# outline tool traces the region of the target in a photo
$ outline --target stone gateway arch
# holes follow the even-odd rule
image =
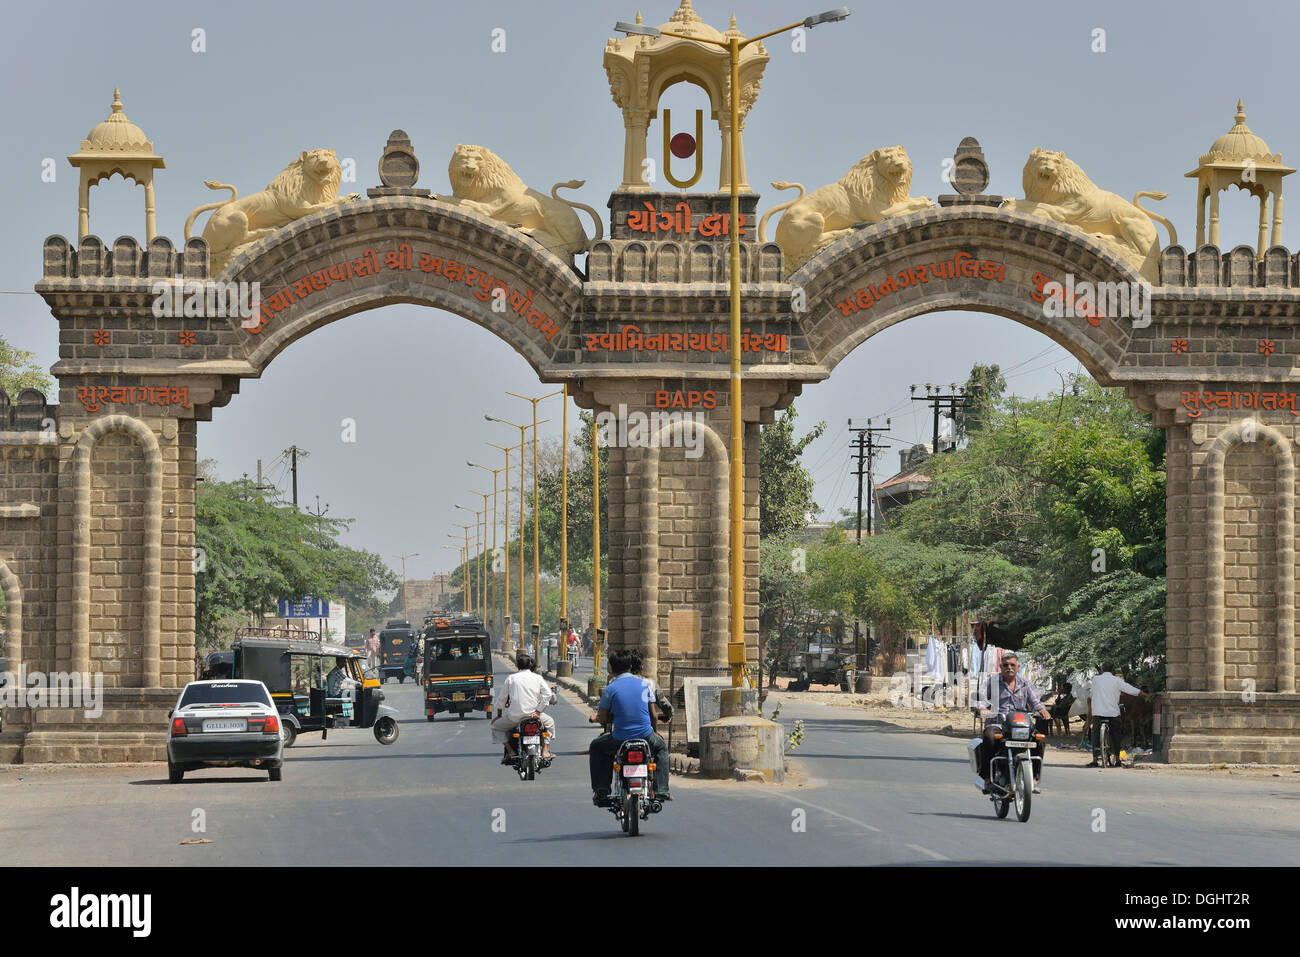
[[[154,759],[162,754],[162,717],[193,670],[196,424],[209,419],[292,342],[337,319],[392,303],[417,303],[455,313],[492,331],[525,359],[545,383],[563,383],[584,409],[654,411],[664,394],[705,396],[698,458],[679,447],[609,448],[607,625],[617,642],[641,648],[663,680],[674,661],[726,664],[728,553],[743,548],[746,654],[758,658],[758,428],[876,333],[913,316],[953,309],[995,314],[1035,328],[1065,348],[1102,384],[1119,387],[1167,433],[1168,686],[1160,726],[1165,757],[1180,762],[1300,762],[1300,688],[1297,684],[1295,525],[1300,257],[1277,245],[1222,250],[1211,243],[1155,248],[1148,267],[1104,230],[1079,227],[1030,197],[1007,209],[972,188],[937,205],[913,203],[814,242],[799,268],[788,270],[781,245],[760,238],[755,193],[741,200],[745,473],[744,542],[729,542],[725,515],[729,422],[726,192],[661,192],[627,180],[610,196],[608,235],[588,241],[585,276],[549,242],[564,211],[537,202],[548,228],[521,229],[490,200],[432,196],[385,162],[403,150],[418,170],[408,141],[395,133],[381,161],[381,185],[354,199],[321,200],[287,223],[223,253],[224,266],[214,275],[208,242],[198,235],[177,244],[165,237],[46,239],[40,292],[59,324],[58,403],[27,392],[0,408],[0,581],[9,604],[9,669],[103,672],[105,715],[92,721],[71,710],[6,710],[0,760],[44,761]],[[206,291],[216,283],[257,283],[261,296],[248,311],[205,308],[158,316],[159,290]],[[1122,317],[1095,307],[1098,289],[1138,288],[1151,268],[1144,316]],[[667,623],[675,610],[699,615],[698,651],[672,647]],[[112,151],[94,130],[78,155],[85,176]],[[121,134],[120,101],[110,120],[138,163],[154,154],[142,134]],[[670,45],[648,71],[673,71]],[[695,15],[684,2],[676,23]]]

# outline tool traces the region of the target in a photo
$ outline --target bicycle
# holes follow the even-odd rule
[[[1094,717],[1093,720],[1101,721],[1098,731],[1100,759],[1097,765],[1101,768],[1108,768],[1121,767],[1118,748],[1116,744],[1111,741],[1111,719]]]

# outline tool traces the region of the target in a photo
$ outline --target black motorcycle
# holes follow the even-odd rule
[[[1030,815],[1033,784],[1041,773],[1041,757],[1031,752],[1044,738],[1044,734],[1035,731],[1034,715],[1022,712],[998,714],[995,722],[1001,729],[994,734],[995,748],[989,767],[989,779],[986,784],[985,792],[993,803],[995,814],[999,819],[1005,819],[1013,802],[1019,822],[1026,822]],[[972,772],[979,773],[981,753],[985,745],[983,738],[971,739],[968,749]]]
[[[521,781],[534,781],[537,772],[550,766],[552,759],[543,757],[543,740],[549,736],[540,719],[525,716],[511,733],[516,753],[508,758],[508,763],[517,770]]]
[[[607,806],[614,814],[624,832],[632,836],[638,836],[641,821],[663,809],[663,804],[655,795],[653,754],[648,742],[643,739],[629,739],[621,744],[615,758],[611,793]]]

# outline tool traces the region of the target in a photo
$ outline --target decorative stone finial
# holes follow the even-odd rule
[[[1003,198],[999,196],[992,196],[982,193],[989,183],[989,169],[978,141],[973,137],[962,138],[955,152],[949,180],[958,195],[942,195],[937,198],[940,205],[946,207],[956,205],[999,205]]]
[[[398,129],[391,132],[379,163],[379,171],[381,182],[385,187],[404,188],[413,187],[418,178],[419,164],[413,151],[409,137],[403,130]]]
[[[368,189],[367,196],[372,199],[387,196],[403,195],[408,196],[431,197],[431,190],[414,188],[419,172],[419,163],[407,134],[401,128],[391,131],[378,164],[378,170],[382,186]]]

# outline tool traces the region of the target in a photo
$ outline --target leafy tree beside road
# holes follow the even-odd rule
[[[196,600],[196,639],[200,652],[227,648],[236,628],[275,610],[279,598],[309,595],[346,598],[363,612],[368,604],[377,601],[374,593],[395,588],[399,581],[376,554],[339,545],[338,535],[350,525],[348,520],[318,517],[295,508],[274,494],[264,494],[253,482],[243,479],[231,482],[208,480],[198,484],[196,494],[196,545],[200,549],[195,576]]]

